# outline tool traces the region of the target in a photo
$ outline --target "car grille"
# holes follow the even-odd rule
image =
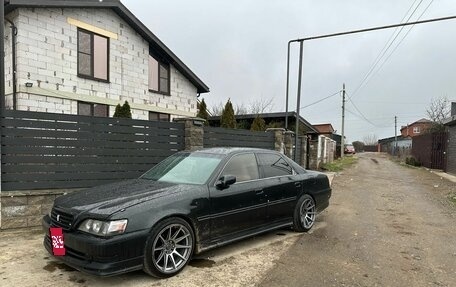
[[[55,226],[60,227],[66,230],[70,229],[72,225],[73,221],[73,215],[70,214],[59,209],[54,207],[51,212],[51,220],[52,226]]]

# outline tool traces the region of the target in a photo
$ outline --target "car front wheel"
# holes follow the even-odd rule
[[[180,218],[168,218],[159,223],[154,227],[146,245],[144,264],[144,271],[153,276],[159,278],[165,278],[173,276],[180,272],[190,260],[193,253],[194,245],[194,234],[190,225],[184,220]]]
[[[308,194],[303,194],[299,199],[296,206],[294,213],[293,227],[295,231],[300,232],[306,232],[310,230],[313,226],[315,222],[316,214],[316,207],[314,199]]]

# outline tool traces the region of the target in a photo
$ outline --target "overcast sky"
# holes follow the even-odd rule
[[[210,107],[231,98],[234,105],[247,105],[253,101],[273,98],[272,111],[285,111],[285,104],[287,42],[292,39],[398,23],[405,17],[405,21],[415,11],[409,21],[456,15],[456,0],[313,0],[192,0],[123,0],[124,4],[194,72],[210,87],[211,92],[202,95]],[[345,130],[348,141],[361,140],[372,133],[379,138],[394,136],[394,116],[398,116],[398,135],[400,126],[427,117],[426,110],[432,98],[445,96],[456,102],[456,19],[436,23],[417,25],[404,37],[410,28],[404,28],[382,58],[365,83],[358,89],[382,50],[397,30],[393,29],[306,42],[304,48],[303,80],[301,106],[305,106],[340,91],[344,82],[348,97]],[[320,103],[301,109],[301,115],[312,124],[329,123],[340,133],[341,129],[341,95],[336,95]],[[296,110],[297,69],[299,45],[293,45],[290,91],[290,110]]]

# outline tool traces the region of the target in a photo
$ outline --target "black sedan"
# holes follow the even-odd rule
[[[277,152],[259,149],[235,148],[214,148],[191,152],[179,152],[166,159],[137,179],[92,188],[58,197],[55,201],[51,213],[43,218],[43,226],[46,231],[44,244],[49,253],[53,254],[53,244],[49,232],[50,227],[62,228],[65,256],[54,256],[73,268],[96,275],[112,275],[142,269],[149,274],[161,278],[173,276],[182,270],[194,254],[238,240],[271,230],[290,226],[297,232],[309,231],[315,223],[316,214],[328,206],[331,192],[327,176],[319,172],[307,171],[288,158]]]

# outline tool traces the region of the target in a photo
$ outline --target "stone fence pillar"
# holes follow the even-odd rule
[[[176,118],[172,121],[176,122],[180,122],[185,124],[185,150],[192,151],[204,148],[203,147],[204,129],[203,127],[205,122],[205,119],[193,117],[195,118]]]
[[[294,133],[290,131],[287,131],[283,128],[269,128],[265,131],[268,132],[273,132],[275,137],[275,150],[289,157],[289,158],[293,158],[293,148],[294,140],[293,142],[294,137]]]

